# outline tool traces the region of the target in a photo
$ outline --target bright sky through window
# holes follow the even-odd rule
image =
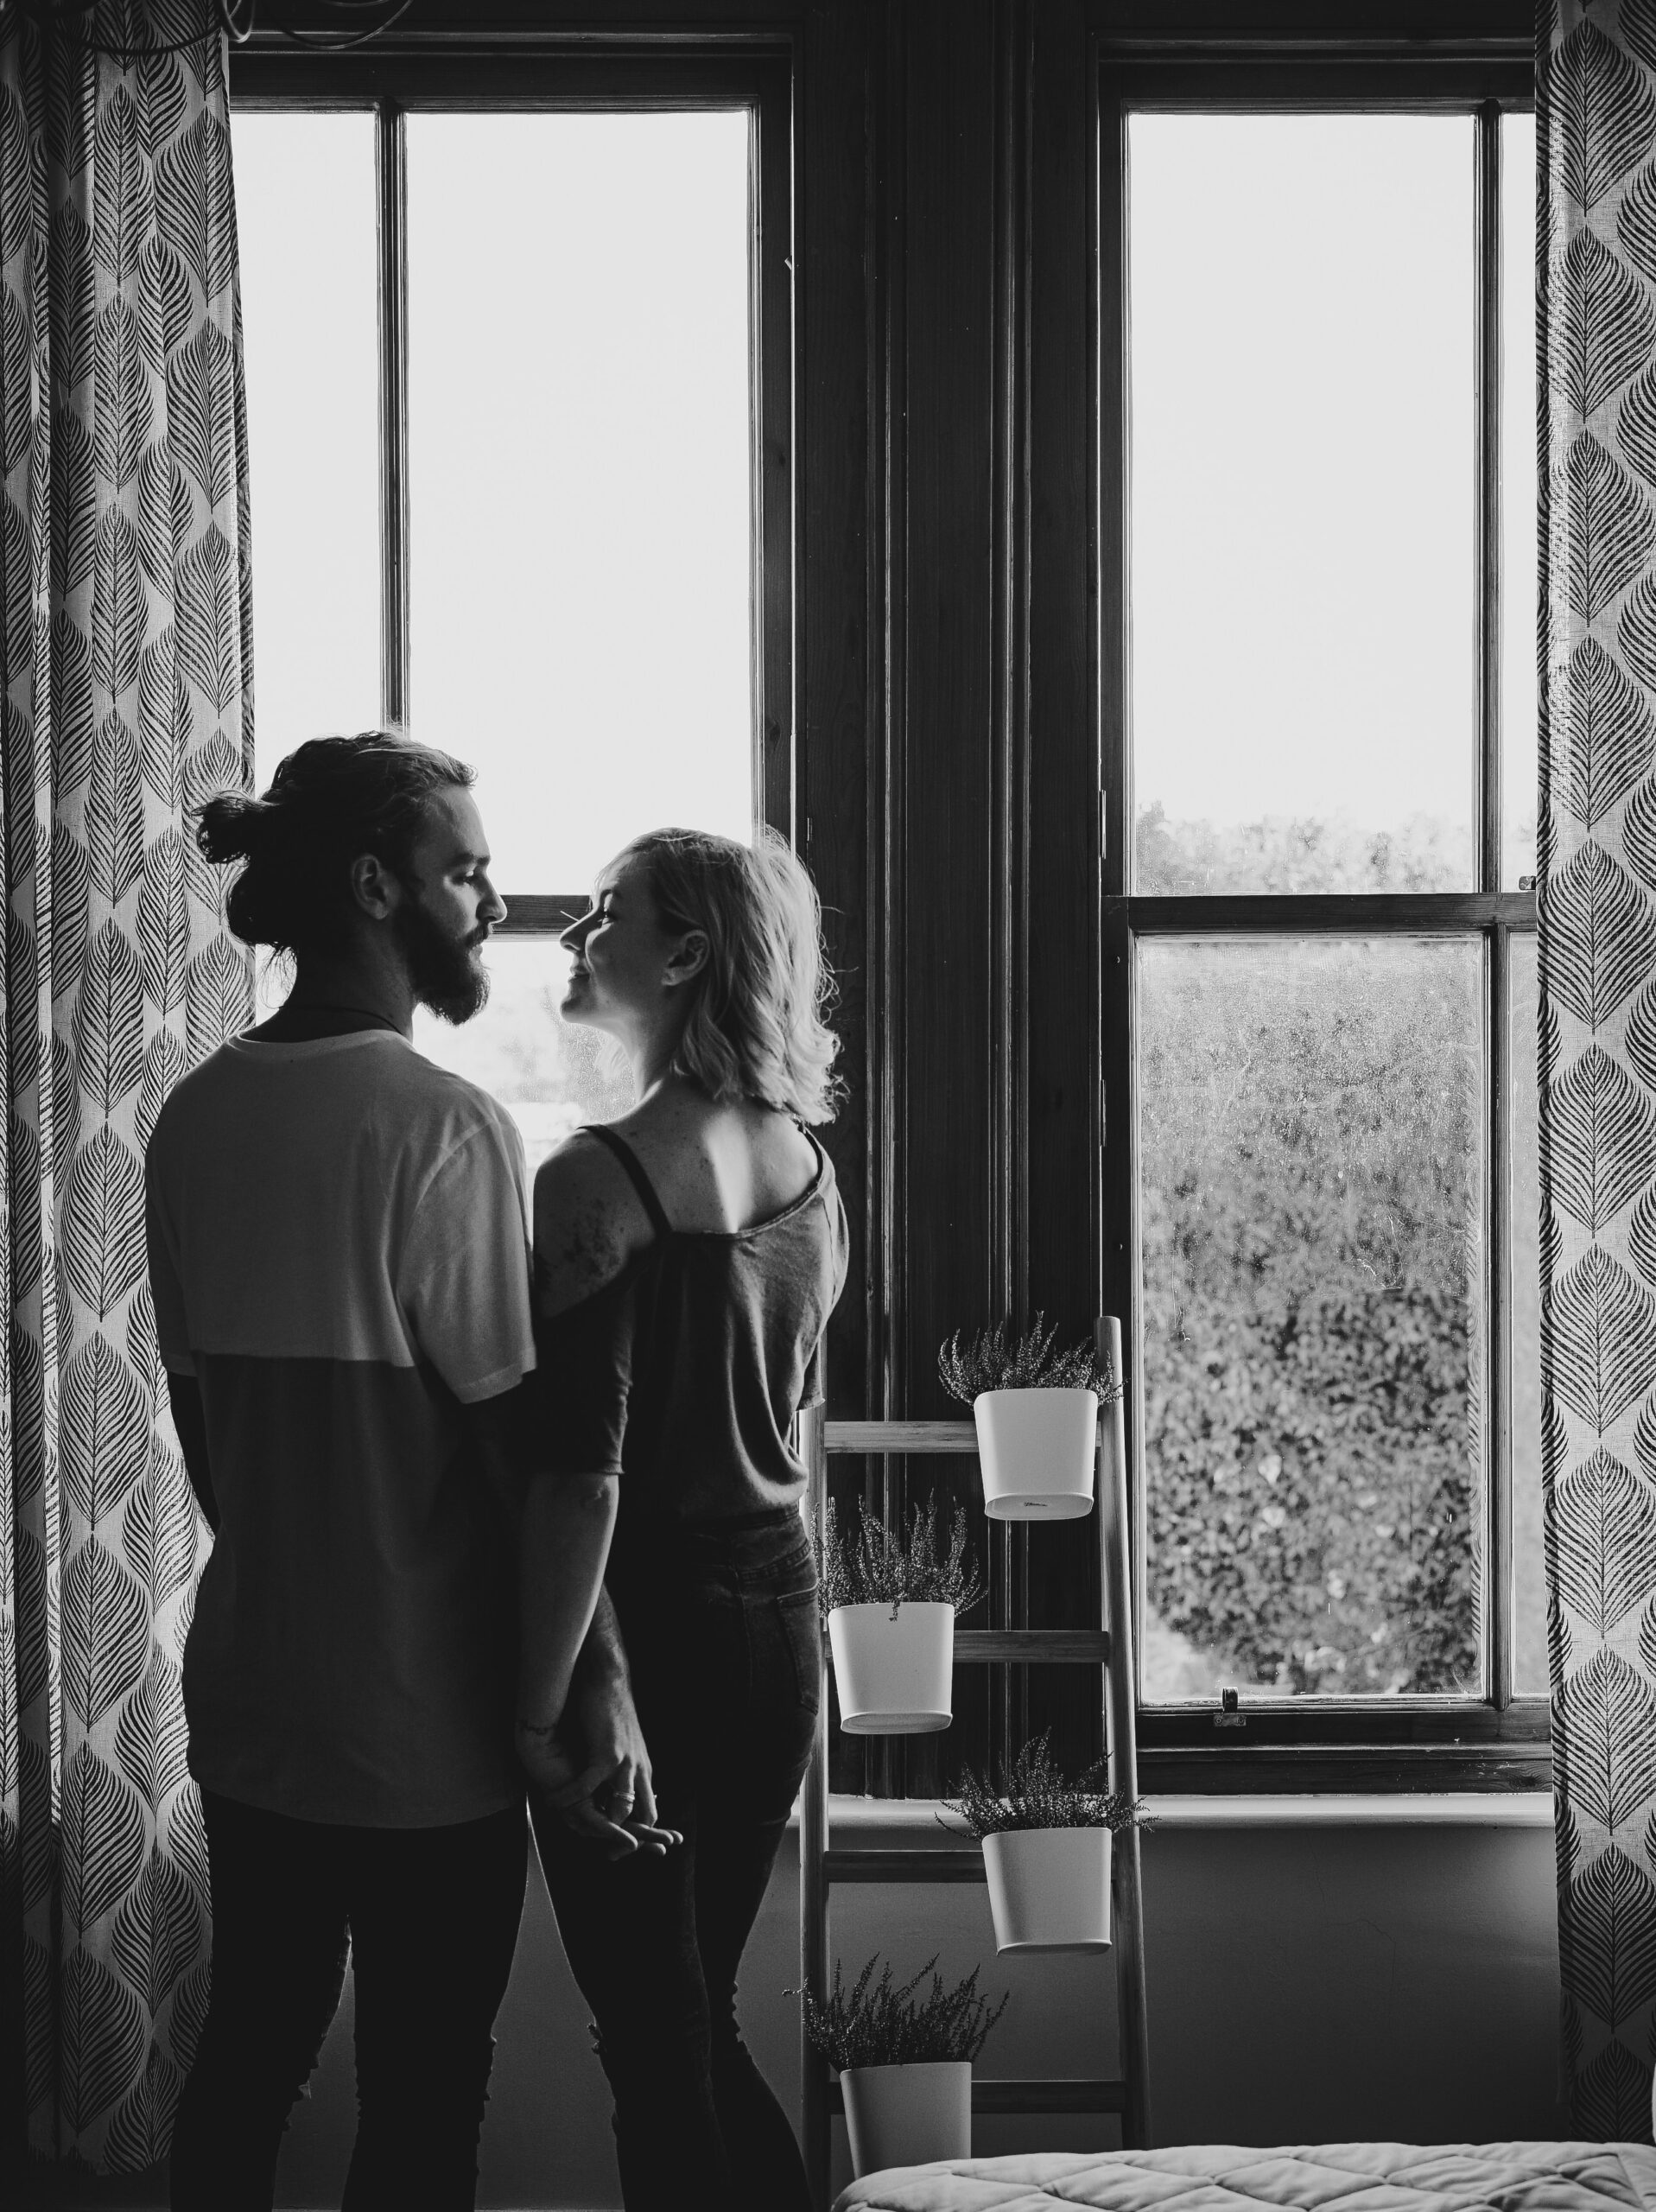
[[[631,835],[674,821],[746,838],[752,825],[749,118],[738,110],[682,113],[416,115],[407,119],[411,641],[409,731],[473,762],[498,882],[506,892],[578,893]],[[380,718],[378,391],[373,123],[362,114],[242,113],[234,121],[250,411],[259,776],[305,735],[365,726]]]
[[[1501,720],[1504,829],[1503,889],[1516,890],[1520,878],[1535,873],[1535,832],[1538,806],[1536,608],[1538,588],[1538,471],[1535,404],[1537,384],[1535,284],[1536,136],[1532,113],[1504,114],[1501,125],[1502,264],[1501,576],[1502,639]]]
[[[1359,838],[1415,823],[1434,889],[1469,888],[1474,755],[1473,124],[1468,117],[1138,114],[1130,124],[1133,719],[1136,805],[1224,831],[1285,816],[1345,826]],[[1223,888],[1331,887],[1261,881]]]
[[[618,849],[639,830],[675,822],[746,838],[752,827],[748,118],[727,113],[418,116],[409,118],[413,734],[471,760],[503,890],[582,890]]]
[[[236,111],[232,122],[251,480],[256,739],[260,779],[265,782],[281,758],[308,736],[374,727],[380,718],[378,362],[373,120],[369,115]]]

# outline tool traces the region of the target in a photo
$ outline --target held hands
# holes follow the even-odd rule
[[[606,1669],[600,1678],[576,1684],[562,1721],[544,1726],[518,1720],[516,1748],[532,1789],[554,1808],[571,1831],[603,1845],[612,1860],[635,1855],[658,1856],[683,1840],[677,1831],[659,1825],[650,1761],[626,1677]]]

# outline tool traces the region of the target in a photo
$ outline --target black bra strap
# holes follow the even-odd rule
[[[610,1150],[629,1176],[658,1236],[665,1237],[673,1234],[672,1227],[654,1188],[632,1148],[612,1129],[605,1125],[581,1125],[581,1132],[597,1139]]]

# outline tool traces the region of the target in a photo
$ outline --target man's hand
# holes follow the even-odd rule
[[[648,1758],[627,1686],[612,1680],[602,1686],[587,1686],[581,1700],[583,1710],[574,1717],[583,1740],[584,1756],[576,1756],[561,1727],[541,1727],[518,1722],[517,1748],[531,1787],[574,1833],[603,1846],[612,1860],[635,1855],[658,1856],[683,1839],[677,1832],[658,1825]]]
[[[651,1764],[625,1672],[608,1666],[578,1667],[568,1712],[574,1736],[585,1754],[580,1781],[587,1784],[587,1794],[599,1811],[630,1827],[646,1851],[654,1853],[682,1839],[677,1832],[660,1825],[654,1792]]]

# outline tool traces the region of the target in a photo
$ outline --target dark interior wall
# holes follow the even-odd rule
[[[861,874],[868,967],[858,1005],[868,1079],[860,1159],[843,1162],[865,1193],[863,1306],[841,1313],[832,1345],[831,1404],[843,1414],[948,1415],[935,1353],[953,1330],[1040,1307],[1070,1335],[1087,1334],[1098,1309],[1095,1147],[1098,759],[1088,281],[1094,111],[1087,92],[1092,29],[1070,0],[911,0],[813,13],[805,22],[807,114],[825,91],[810,62],[815,37],[860,30],[866,94],[866,315],[871,624],[864,842],[826,839],[813,820],[811,856],[826,900],[841,907]],[[992,1531],[974,1511],[973,1543],[992,1580],[988,1618],[998,1624],[1086,1624],[1097,1609],[1094,1545],[1075,1533]],[[960,1680],[949,1758],[980,1760],[1052,1719],[1072,1757],[1099,1748],[1095,1703],[1083,1681],[996,1686],[975,1674]],[[887,1745],[869,1755],[840,1739],[835,1784],[931,1793],[944,1778],[937,1742]],[[842,1504],[860,1487],[890,1513],[961,1478],[936,1461],[837,1471]],[[808,700],[823,671],[807,655],[807,784],[813,796],[841,765],[823,759]],[[806,184],[806,380],[824,334],[809,315],[810,264],[820,220]],[[824,548],[806,537],[803,579],[808,604]],[[806,470],[823,465],[807,433]]]

